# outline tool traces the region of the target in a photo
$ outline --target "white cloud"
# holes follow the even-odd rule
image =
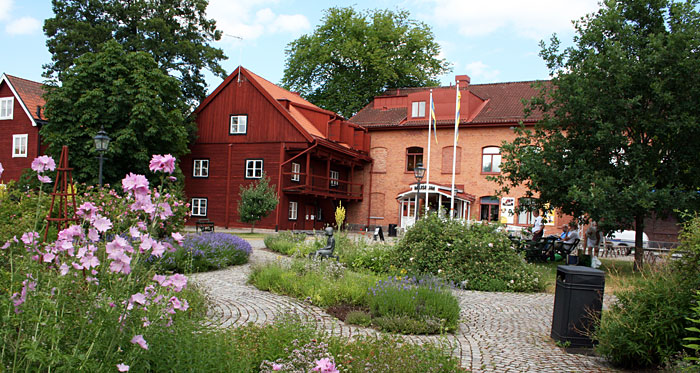
[[[511,28],[518,36],[539,40],[548,38],[552,33],[567,33],[573,31],[572,20],[578,19],[586,14],[594,12],[599,8],[597,0],[532,0],[528,1],[516,0],[503,0],[482,2],[458,0],[433,0],[434,4],[433,21],[437,22],[457,25],[460,34],[471,37],[487,35],[503,28]]]
[[[273,34],[284,33],[296,35],[303,33],[311,28],[308,18],[301,14],[276,14],[272,8],[266,5],[277,5],[277,0],[254,0],[244,1],[238,0],[234,1],[228,0],[211,0],[207,10],[208,16],[217,20],[217,29],[221,30],[226,34],[242,38],[244,42],[250,42],[266,34]]]
[[[0,20],[6,20],[8,19],[13,6],[13,0],[0,0]]]
[[[34,18],[30,17],[23,17],[12,21],[6,25],[5,30],[7,34],[14,35],[27,35],[42,31],[41,30],[42,25],[40,21]]]
[[[476,61],[466,64],[465,69],[466,73],[473,79],[480,81],[491,81],[498,77],[501,71],[492,68],[481,61]]]

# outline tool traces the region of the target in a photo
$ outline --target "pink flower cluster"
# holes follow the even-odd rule
[[[33,160],[31,165],[31,169],[37,172],[37,176],[39,180],[43,183],[51,183],[51,178],[42,174],[43,172],[48,171],[53,171],[56,167],[55,162],[51,156],[43,155],[38,157]]]
[[[22,288],[19,293],[14,293],[10,298],[13,302],[15,309],[15,313],[20,313],[22,312],[19,307],[26,301],[27,297],[27,292],[35,290],[37,284],[34,280],[31,274],[27,274],[27,278],[22,283]]]
[[[131,173],[122,180],[122,189],[131,197],[133,197],[133,202],[130,206],[130,209],[135,212],[138,211],[144,211],[152,217],[157,216],[162,220],[165,220],[173,215],[172,209],[168,202],[162,202],[154,204],[151,198],[151,192],[149,188],[149,183],[145,176]],[[153,196],[157,199],[161,196],[157,193]]]
[[[4,173],[4,168],[2,167],[2,163],[0,163],[0,176],[1,178],[3,171]]]
[[[156,172],[161,171],[165,173],[172,174],[175,169],[175,163],[176,159],[170,154],[164,155],[153,155],[151,162],[150,160],[149,168],[151,171]]]
[[[337,373],[339,372],[336,367],[334,362],[331,359],[327,358],[322,358],[324,359],[316,360],[315,362],[316,366],[311,370],[315,372],[328,373]]]

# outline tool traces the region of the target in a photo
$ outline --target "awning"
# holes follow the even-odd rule
[[[449,199],[451,196],[451,187],[443,185],[430,183],[431,184],[421,183],[420,186],[420,195],[424,197],[427,189],[429,194],[438,194]],[[418,183],[410,184],[410,189],[399,193],[396,198],[397,200],[411,199],[415,199],[416,195],[416,188],[418,187]],[[473,195],[465,193],[462,189],[455,188],[455,200],[460,200],[469,203],[473,203],[477,197]]]

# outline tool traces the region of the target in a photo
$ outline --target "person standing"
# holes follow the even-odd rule
[[[601,241],[601,233],[599,229],[598,231],[597,223],[593,221],[588,227],[585,234],[586,238],[586,254],[591,256],[591,267],[596,268],[600,266],[601,262],[597,257],[599,253],[599,245]]]
[[[540,216],[539,211],[540,210],[535,210],[533,213],[534,218],[535,216],[533,227],[532,229],[533,237],[532,236],[533,241],[538,241],[543,237],[544,229],[544,224],[542,216]]]

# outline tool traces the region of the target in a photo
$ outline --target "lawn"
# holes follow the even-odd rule
[[[633,272],[633,261],[614,259],[610,259],[600,258],[602,264],[599,269],[605,271],[605,294],[614,294],[619,291],[630,287],[634,285],[635,280],[641,277],[643,273]],[[542,263],[534,264],[537,271],[546,284],[546,293],[554,293],[556,285],[556,276],[557,266],[564,264],[562,261],[551,263]]]

